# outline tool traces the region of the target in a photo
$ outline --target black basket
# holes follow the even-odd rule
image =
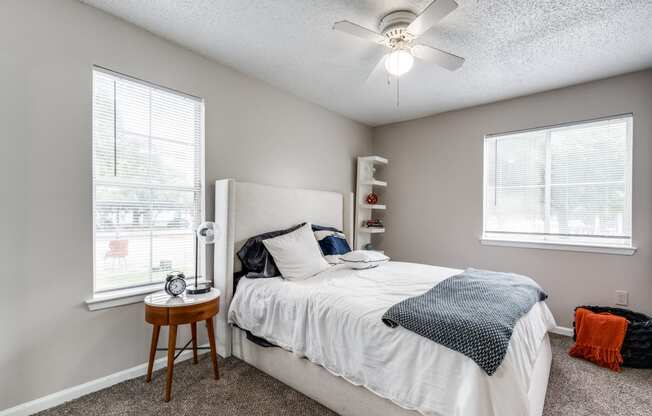
[[[629,322],[623,345],[621,349],[621,354],[623,358],[623,366],[638,368],[652,368],[652,318],[646,315],[621,308],[594,306],[580,306],[577,308],[584,308],[596,313],[606,312],[626,318]],[[576,339],[575,326],[575,322],[573,322],[574,335],[573,338]]]

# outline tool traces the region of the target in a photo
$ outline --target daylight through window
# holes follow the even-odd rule
[[[203,103],[200,99],[100,69],[93,69],[93,137],[94,237],[94,292],[152,284],[164,280],[168,272],[175,270],[194,276],[194,246],[193,231],[202,218],[202,193]]]
[[[632,137],[632,115],[626,115],[606,119],[490,136],[485,137],[484,163],[484,238],[490,239],[631,247]]]

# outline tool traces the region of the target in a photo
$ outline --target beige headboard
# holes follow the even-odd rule
[[[308,222],[319,225],[335,227],[344,231],[351,246],[353,246],[353,193],[344,194],[335,192],[290,188],[242,182],[238,182],[232,179],[216,180],[215,187],[215,222],[222,231],[222,238],[217,241],[214,247],[214,274],[213,278],[215,287],[221,290],[220,311],[217,318],[217,327],[224,345],[220,345],[221,355],[227,356],[231,355],[231,330],[227,323],[227,312],[233,293],[233,272],[241,267],[234,255],[249,237],[262,233],[287,228],[302,222]]]

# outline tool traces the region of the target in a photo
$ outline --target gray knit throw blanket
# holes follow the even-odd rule
[[[393,328],[400,326],[465,355],[474,361],[489,375],[493,375],[505,357],[514,326],[518,320],[530,310],[534,304],[547,298],[547,294],[529,277],[514,274],[472,269],[468,269],[461,274],[449,278],[439,283],[424,294],[404,300],[390,307],[381,318],[384,323]]]

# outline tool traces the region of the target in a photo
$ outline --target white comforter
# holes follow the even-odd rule
[[[450,416],[521,416],[529,414],[527,394],[536,357],[546,332],[556,324],[546,304],[540,301],[516,324],[507,354],[502,364],[493,376],[487,376],[477,364],[462,354],[400,327],[391,330],[381,322],[381,316],[392,305],[404,299],[424,293],[437,283],[462,271],[460,270],[409,263],[390,262],[378,268],[360,271],[336,267],[313,278],[301,281],[287,281],[280,278],[262,279],[241,279],[229,309],[229,321],[295,354],[303,356],[356,385],[360,385],[406,409],[416,410],[425,415]]]

